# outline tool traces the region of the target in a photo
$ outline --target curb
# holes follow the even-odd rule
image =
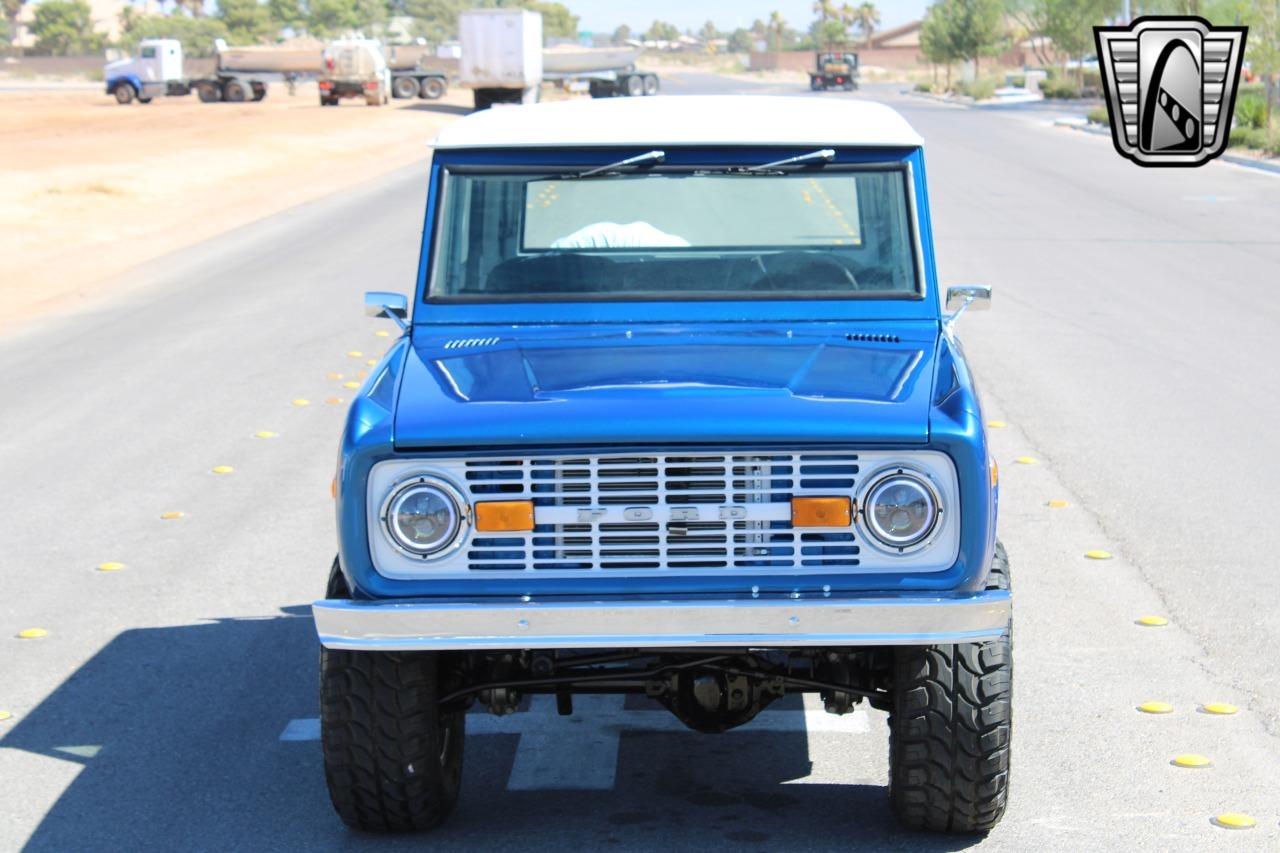
[[[1216,159],[1242,167],[1250,168],[1275,174],[1280,174],[1280,159],[1263,160],[1224,153]],[[1055,126],[1092,134],[1106,136],[1111,136],[1110,128],[1090,123],[1083,125],[1055,122]]]

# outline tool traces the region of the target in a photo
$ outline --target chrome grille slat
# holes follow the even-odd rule
[[[858,484],[859,456],[856,452],[826,452],[819,453],[629,454],[564,457],[505,458],[466,461],[465,487],[473,499],[534,500],[538,527],[534,532],[502,536],[500,542],[477,539],[467,550],[468,568],[488,570],[509,565],[536,572],[563,569],[577,571],[655,570],[687,567],[731,569],[764,566],[797,567],[819,559],[832,566],[857,567],[861,548],[852,539],[839,551],[823,550],[823,545],[800,546],[790,531],[789,502],[794,495],[846,493],[853,497]],[[619,507],[651,517],[582,523],[568,522],[564,510],[600,508],[616,513]],[[779,507],[770,520],[735,520],[731,526],[718,517],[722,507],[770,504]],[[668,513],[697,513],[697,518],[665,517]]]

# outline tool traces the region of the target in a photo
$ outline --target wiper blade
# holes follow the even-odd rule
[[[654,150],[648,152],[605,165],[594,168],[583,172],[564,175],[563,178],[585,178],[603,174],[616,172],[628,168],[633,168],[648,165],[655,165],[661,163],[665,160],[665,152],[660,150]]]
[[[747,168],[745,171],[752,172],[775,170],[784,166],[806,164],[829,163],[835,158],[835,150],[827,148],[804,154]]]

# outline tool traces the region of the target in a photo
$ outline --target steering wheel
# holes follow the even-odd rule
[[[856,278],[848,268],[838,261],[823,255],[799,251],[789,251],[771,255],[758,256],[759,266],[765,273],[765,279],[772,281],[775,277],[782,278],[828,278],[834,273],[839,280],[845,282],[854,290],[860,289]],[[756,284],[760,285],[765,280],[757,280]]]

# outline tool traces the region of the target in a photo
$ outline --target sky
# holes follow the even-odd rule
[[[667,21],[682,29],[698,30],[709,18],[723,31],[749,26],[754,19],[767,20],[772,11],[779,11],[791,27],[804,31],[815,16],[812,11],[813,0],[645,0],[562,0],[580,19],[580,30],[594,32],[612,32],[620,23],[627,23],[633,30],[644,31],[656,19]],[[881,28],[886,29],[922,17],[929,0],[874,0],[881,16]],[[852,6],[860,5],[861,0],[850,0]]]

